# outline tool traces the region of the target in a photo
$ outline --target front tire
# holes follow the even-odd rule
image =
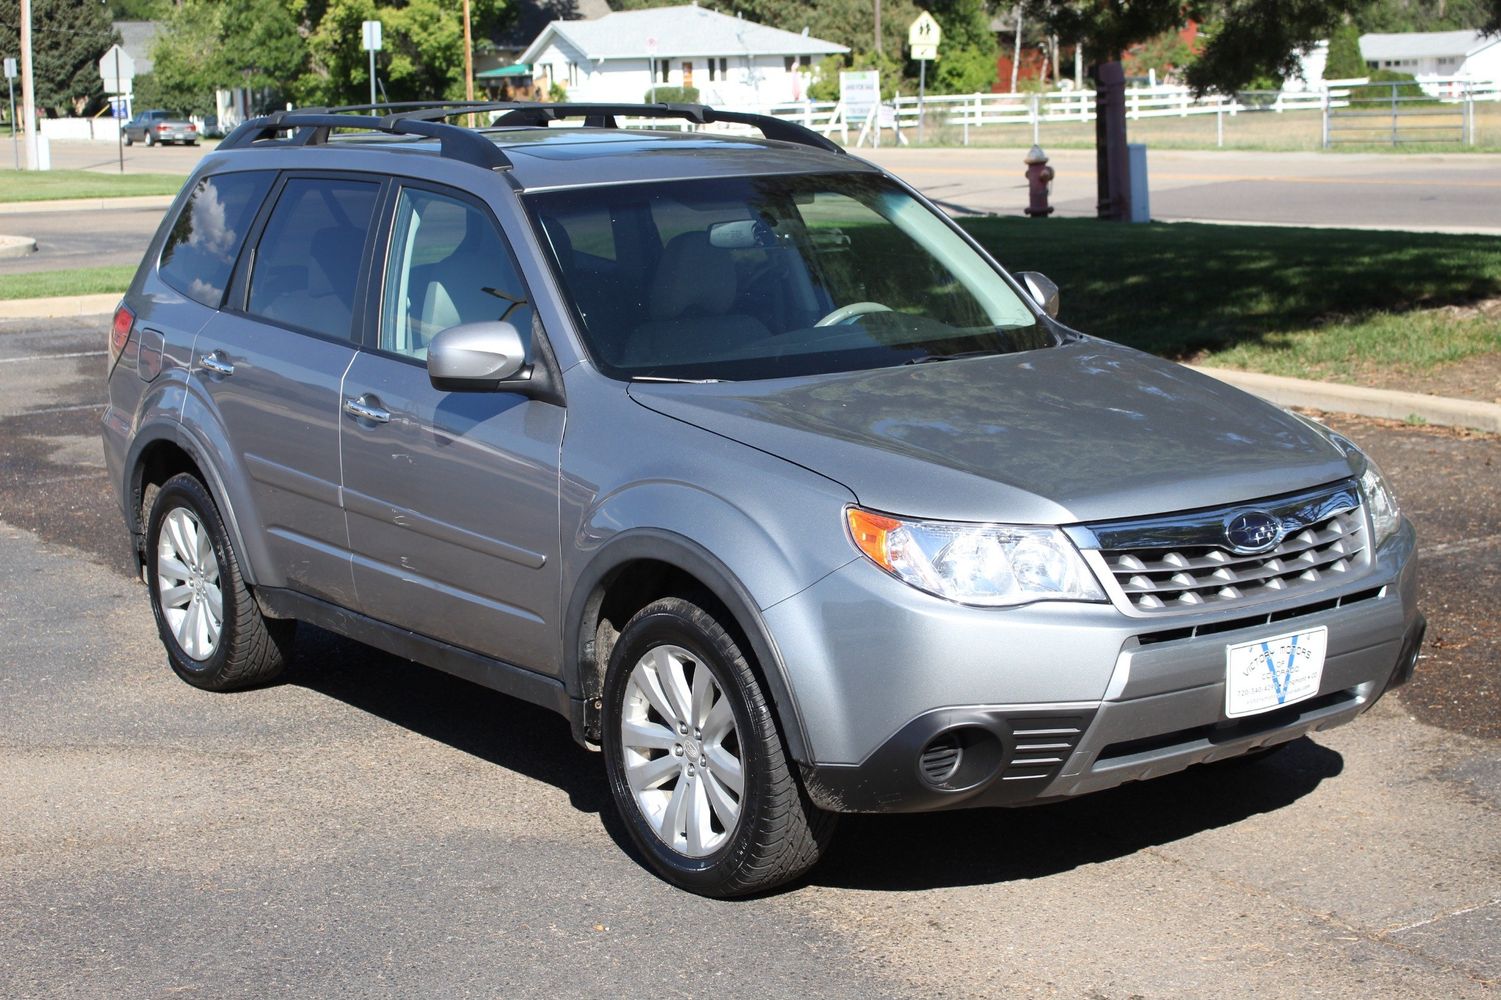
[[[127,130],[123,138],[123,144],[128,147],[133,145],[134,141]]]
[[[187,683],[209,690],[228,691],[267,683],[284,670],[295,623],[263,617],[243,578],[237,557],[212,496],[197,478],[184,472],[169,479],[155,495],[147,521],[147,577],[154,616],[173,671]]]
[[[801,876],[818,861],[832,834],[836,816],[820,811],[809,801],[792,770],[765,695],[738,642],[711,613],[686,599],[663,598],[642,609],[626,624],[611,654],[604,685],[603,737],[608,779],[616,805],[637,847],[663,879],[704,896],[729,897],[765,891]]]

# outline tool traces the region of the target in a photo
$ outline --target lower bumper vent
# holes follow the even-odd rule
[[[951,735],[944,735],[930,744],[922,751],[919,764],[922,775],[932,785],[943,785],[957,769],[962,759],[962,750],[956,738]]]

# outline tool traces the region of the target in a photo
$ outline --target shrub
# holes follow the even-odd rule
[[[662,85],[647,91],[643,98],[644,101],[654,101],[660,103],[682,103],[695,104],[700,103],[700,90],[696,87],[679,87]]]
[[[1367,75],[1368,69],[1360,50],[1359,40],[1360,34],[1359,29],[1352,23],[1347,21],[1336,28],[1330,38],[1327,59],[1323,75],[1324,80],[1338,80],[1359,78]]]
[[[1386,97],[1392,89],[1391,84],[1398,84],[1395,89],[1397,98],[1410,98],[1423,99],[1428,97],[1412,75],[1388,69],[1370,71],[1369,81],[1374,84],[1387,84],[1388,86],[1373,88],[1367,92],[1366,97]]]

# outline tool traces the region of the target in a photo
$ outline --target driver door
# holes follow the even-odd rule
[[[362,612],[381,621],[541,672],[556,674],[559,627],[559,458],[564,409],[508,392],[443,392],[430,385],[426,365],[427,345],[438,331],[461,323],[505,319],[527,336],[533,314],[508,245],[489,210],[460,192],[407,184],[394,196],[378,321],[344,377],[341,445],[344,493],[356,588]]]

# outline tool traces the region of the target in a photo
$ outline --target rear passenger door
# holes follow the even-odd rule
[[[392,193],[385,263],[374,270],[383,276],[377,316],[367,326],[367,348],[356,357],[345,378],[342,443],[344,495],[360,609],[370,617],[544,673],[556,673],[559,626],[558,458],[563,430],[563,408],[509,392],[443,392],[430,385],[426,364],[427,345],[439,331],[458,324],[505,319],[530,340],[534,313],[506,239],[485,205],[459,192],[409,183]]]
[[[288,587],[347,606],[355,605],[348,553],[348,535],[339,495],[340,383],[353,358],[368,266],[370,234],[383,183],[361,175],[289,174],[282,177],[243,255],[225,306],[196,338],[193,366],[222,422],[239,464],[250,483],[254,523],[243,527],[262,533],[273,561],[260,582]]]

